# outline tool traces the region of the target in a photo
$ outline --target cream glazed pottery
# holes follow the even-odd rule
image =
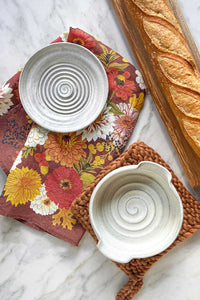
[[[61,42],[49,45],[35,53],[27,62],[20,76],[19,87],[20,98],[23,106],[26,112],[30,117],[34,121],[41,126],[52,131],[61,132],[73,132],[86,127],[90,124],[97,118],[104,108],[106,104],[108,93],[108,79],[104,68],[99,59],[89,50],[77,44]]]
[[[136,165],[131,165],[122,167],[115,170],[106,175],[97,185],[94,190],[90,199],[89,212],[91,224],[98,239],[97,246],[102,253],[110,259],[122,263],[126,263],[135,258],[143,258],[155,255],[163,251],[173,243],[177,236],[182,226],[183,218],[183,209],[181,200],[175,188],[171,182],[171,175],[169,171],[161,165],[151,162],[144,161]]]

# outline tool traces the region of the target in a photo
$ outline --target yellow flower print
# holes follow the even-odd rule
[[[95,165],[95,166],[104,164],[105,160],[99,156],[96,156],[94,162],[93,160],[93,165]]]
[[[4,188],[5,194],[3,195],[8,196],[6,201],[11,201],[12,205],[16,206],[19,204],[25,204],[29,201],[32,201],[35,197],[36,196],[40,194],[40,189],[42,185],[41,182],[41,178],[39,174],[34,170],[27,167],[26,168],[22,167],[22,169],[17,168],[9,173],[8,177]]]
[[[113,160],[113,157],[110,155],[108,155],[108,160],[111,161]]]
[[[99,59],[103,64],[106,69],[110,68],[109,67],[109,64],[118,58],[119,58],[119,54],[118,56],[114,50],[107,51],[109,50],[102,44],[100,44],[101,47],[103,51],[104,52],[99,55],[96,56],[99,58]]]
[[[124,62],[129,62],[124,58],[121,60]]]
[[[98,142],[96,145],[97,150],[100,152],[101,152],[105,149],[104,148],[103,144]]]
[[[122,59],[123,63],[119,63],[115,61],[120,57],[114,50],[110,50],[110,52],[104,45],[100,44],[101,47],[103,51],[101,54],[97,55],[97,56],[107,70],[111,68],[113,68],[119,70],[123,70],[129,66],[129,63],[124,59]]]
[[[136,108],[138,110],[138,114],[139,113],[143,105],[144,101],[144,93],[140,93],[137,99],[136,94],[133,95],[133,96],[129,98],[129,102],[132,108]]]
[[[33,120],[31,119],[30,118],[27,114],[26,117],[28,119],[28,123],[31,124],[33,123]]]
[[[60,225],[65,229],[66,228],[71,231],[76,223],[76,219],[73,218],[73,215],[70,209],[66,210],[67,209],[60,209],[58,213],[53,215],[52,217],[53,219],[53,226]]]
[[[32,156],[33,156],[33,155],[35,148],[35,147],[24,146],[22,149],[22,157],[23,157],[27,158],[29,155]]]
[[[103,144],[105,151],[109,152],[108,151],[110,152],[111,151],[115,148],[112,142],[106,143],[108,142],[103,142]]]
[[[92,154],[96,154],[96,150],[94,145],[92,144],[90,144],[89,143],[88,148]]]
[[[41,166],[40,168],[40,172],[44,175],[46,175],[47,174],[49,169],[48,166]]]
[[[51,161],[51,156],[47,155],[46,156],[46,161]]]
[[[81,180],[83,181],[83,186],[84,188],[88,186],[95,178],[95,176],[89,173],[83,172],[81,176]]]

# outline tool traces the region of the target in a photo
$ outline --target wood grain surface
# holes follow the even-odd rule
[[[113,7],[128,41],[130,46],[139,66],[144,79],[154,101],[160,115],[164,123],[176,150],[180,161],[191,185],[195,190],[200,191],[200,159],[187,142],[181,130],[178,122],[169,105],[167,98],[166,98],[161,85],[157,77],[151,60],[147,52],[142,39],[138,30],[123,0],[111,0]],[[199,53],[182,15],[179,7],[176,1],[172,0],[169,0],[169,4],[182,29],[197,66],[200,70],[200,64]]]

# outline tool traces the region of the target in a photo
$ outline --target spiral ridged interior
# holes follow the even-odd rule
[[[41,101],[52,111],[59,114],[63,114],[68,115],[75,114],[83,109],[88,103],[90,96],[91,86],[91,82],[85,71],[77,66],[71,65],[67,63],[57,63],[52,66],[48,67],[43,73],[40,80],[38,90]]]
[[[150,162],[142,162],[136,166],[132,165],[119,168],[112,171],[108,174],[98,183],[93,192],[90,201],[89,213],[92,226],[98,239],[98,249],[105,255],[111,259],[120,262],[125,263],[134,258],[140,258],[155,255],[167,248],[176,238],[181,228],[183,219],[183,207],[179,196],[171,181],[171,174],[164,168],[157,164]]]
[[[117,190],[113,189],[112,193],[110,193],[111,200],[109,206],[102,205],[102,215],[104,219],[104,224],[110,228],[114,234],[119,234],[127,238],[132,238],[144,236],[148,234],[155,229],[158,225],[162,223],[163,209],[165,210],[165,216],[169,214],[169,204],[165,192],[161,186],[150,178],[148,177],[142,177],[143,182],[140,181],[140,176],[132,176],[133,183],[129,183],[120,187]]]
[[[108,81],[105,69],[99,59],[90,51],[84,47],[73,43],[64,43],[55,43],[43,48],[34,54],[27,62],[20,76],[19,89],[21,102],[26,112],[32,120],[42,127],[55,132],[75,132],[89,126],[102,112],[105,106],[108,94]]]

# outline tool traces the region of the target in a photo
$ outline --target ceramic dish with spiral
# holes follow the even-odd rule
[[[171,175],[169,171],[160,165],[152,162],[142,162],[137,165],[124,166],[113,171],[108,174],[98,183],[93,192],[90,200],[89,209],[89,214],[92,227],[98,239],[97,248],[106,256],[112,260],[122,263],[126,263],[135,258],[143,258],[155,255],[163,251],[173,243],[177,236],[182,226],[183,218],[183,209],[181,200],[175,188],[171,182]]]
[[[108,94],[108,82],[106,73],[99,59],[89,50],[79,45],[71,43],[64,43],[63,42],[49,45],[35,53],[27,62],[20,76],[19,87],[20,99],[25,110],[31,119],[41,126],[52,131],[59,132],[71,132],[79,130],[86,127],[96,119],[105,107]]]

